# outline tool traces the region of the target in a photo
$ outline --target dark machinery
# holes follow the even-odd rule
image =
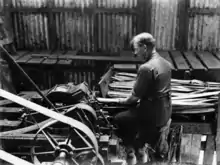
[[[86,83],[75,85],[71,83],[67,84],[59,84],[48,90],[42,92],[17,63],[13,59],[7,51],[2,47],[6,54],[6,60],[16,66],[36,89],[37,92],[30,97],[31,102],[27,100],[0,89],[0,97],[10,100],[24,107],[23,111],[22,120],[26,125],[26,127],[15,130],[3,132],[0,132],[0,136],[11,135],[15,135],[19,132],[25,133],[32,132],[35,134],[31,144],[31,161],[36,165],[48,163],[54,165],[62,164],[69,165],[79,165],[84,164],[88,165],[103,164],[124,164],[125,155],[122,150],[119,144],[120,139],[114,134],[115,129],[118,129],[111,123],[112,117],[115,113],[126,109],[126,107],[122,107],[115,103],[111,103],[102,102],[96,98],[92,91],[91,92]],[[45,116],[50,118],[45,120]],[[42,140],[43,136],[46,140]],[[174,155],[174,151],[170,154]]]

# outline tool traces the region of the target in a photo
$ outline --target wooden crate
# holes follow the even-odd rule
[[[180,162],[183,164],[195,164],[212,165],[214,157],[215,147],[215,136],[213,135],[208,135],[203,137],[206,137],[205,141],[200,140],[202,139],[202,135],[200,134],[183,134],[181,140],[181,149]]]

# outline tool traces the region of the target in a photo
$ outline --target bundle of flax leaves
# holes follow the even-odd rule
[[[184,80],[172,79],[171,82],[171,87],[172,105],[174,112],[176,111],[180,112],[184,110],[188,110],[188,112],[196,113],[197,111],[201,113],[203,111],[205,112],[214,111],[214,107],[218,102],[218,95],[220,92],[220,83],[214,82],[205,82],[198,80]],[[136,79],[136,74],[132,73],[120,72],[116,72],[111,78],[111,80],[109,86],[108,97],[115,98],[120,98],[127,97],[130,93],[132,89]]]

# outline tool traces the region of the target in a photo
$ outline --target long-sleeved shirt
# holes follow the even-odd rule
[[[169,93],[170,93],[171,83],[171,64],[157,53],[152,54],[152,57],[147,61],[139,67],[138,71],[137,78],[132,91],[133,95],[139,98],[140,98],[140,103],[138,106],[138,114],[140,115],[140,119],[147,122],[147,123],[152,124],[159,127],[165,125],[171,116],[172,112],[171,97]]]

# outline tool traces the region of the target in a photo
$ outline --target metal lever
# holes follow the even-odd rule
[[[40,90],[38,87],[26,73],[20,66],[11,56],[9,52],[3,47],[4,46],[0,44],[0,48],[4,51],[7,58],[6,57],[6,61],[9,63],[13,63],[12,64],[17,67],[18,71],[19,69],[25,77],[34,87],[38,93],[40,96],[41,94],[41,98],[42,96],[46,101],[54,110],[58,112],[54,105],[50,102],[48,98],[45,96],[44,95]]]

